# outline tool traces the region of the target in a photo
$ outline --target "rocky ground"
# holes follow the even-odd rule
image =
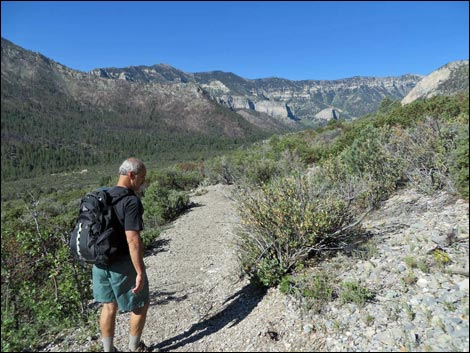
[[[153,349],[165,351],[403,351],[469,351],[469,244],[468,203],[456,199],[445,193],[430,197],[408,190],[401,191],[385,203],[381,209],[369,215],[363,224],[372,237],[362,251],[335,256],[318,264],[317,270],[327,273],[335,284],[356,281],[374,293],[374,298],[363,305],[348,303],[344,304],[337,298],[327,303],[319,310],[307,310],[305,304],[274,289],[264,291],[253,287],[240,273],[234,245],[235,233],[239,220],[231,194],[233,186],[216,185],[199,189],[192,197],[195,206],[177,220],[159,238],[154,248],[145,258],[150,285],[151,303],[142,340]],[[46,347],[45,351],[99,351],[99,333],[85,338],[78,329],[73,335]],[[127,350],[128,326],[128,314],[120,314],[117,320],[115,344],[120,351]]]

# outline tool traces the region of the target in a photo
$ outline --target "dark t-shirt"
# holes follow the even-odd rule
[[[142,204],[140,200],[133,191],[129,190],[129,195],[125,196],[120,200],[117,203],[114,207],[117,216],[121,225],[122,232],[120,232],[120,236],[118,240],[118,246],[121,254],[129,254],[129,250],[126,237],[125,232],[129,230],[139,231],[143,230],[143,212],[144,212]],[[120,195],[125,188],[116,186],[108,190],[109,194],[114,198]]]

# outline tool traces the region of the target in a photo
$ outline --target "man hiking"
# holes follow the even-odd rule
[[[114,339],[117,309],[121,312],[130,312],[129,351],[149,351],[148,347],[140,340],[143,330],[149,305],[149,284],[147,279],[143,257],[143,245],[140,233],[143,229],[143,205],[135,193],[139,191],[145,180],[146,174],[146,168],[142,161],[135,158],[129,158],[123,162],[119,169],[119,178],[116,186],[109,189],[108,192],[111,197],[115,197],[127,191],[127,195],[121,198],[113,207],[121,227],[118,240],[118,250],[119,256],[111,263],[107,265],[94,265],[92,270],[93,276],[93,294],[96,301],[102,303],[102,307],[99,321],[104,352],[115,352]]]

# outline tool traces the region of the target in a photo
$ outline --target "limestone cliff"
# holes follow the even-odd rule
[[[469,60],[462,60],[449,63],[432,72],[432,73],[426,76],[420,81],[416,85],[402,100],[402,104],[407,104],[422,98],[429,98],[438,95],[449,95],[462,92],[469,94]]]
[[[232,73],[219,71],[193,73],[186,73],[165,64],[160,64],[147,67],[143,66],[123,68],[104,68],[92,70],[91,75],[111,79],[147,83],[157,82],[162,83],[176,83],[195,84],[200,86],[212,100],[237,112],[241,110],[250,110],[266,114],[282,122],[304,120],[322,123],[328,120],[324,113],[317,115],[324,110],[334,108],[337,114],[340,110],[342,118],[350,119],[371,113],[377,109],[382,100],[386,97],[395,100],[401,100],[416,84],[422,77],[418,75],[405,75],[397,77],[355,77],[338,80],[310,80],[294,81],[278,78],[252,79],[246,79]]]

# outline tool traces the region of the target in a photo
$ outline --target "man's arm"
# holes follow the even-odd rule
[[[144,284],[145,280],[145,266],[143,260],[143,245],[142,241],[140,237],[140,231],[126,231],[126,236],[129,247],[130,256],[134,267],[137,273],[136,280],[135,288],[132,290],[134,294],[136,294],[143,289]]]

